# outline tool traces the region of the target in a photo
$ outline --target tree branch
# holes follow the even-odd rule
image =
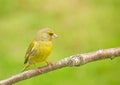
[[[44,67],[39,67],[37,71],[36,69],[26,71],[18,74],[17,75],[13,75],[13,76],[4,80],[2,80],[0,81],[0,85],[12,85],[12,84],[23,80],[28,79],[32,77],[46,73],[51,71],[65,67],[78,66],[80,66],[87,63],[92,62],[99,60],[105,59],[109,58],[112,59],[116,57],[120,56],[120,47],[116,48],[106,49],[102,50],[102,49],[95,52],[86,53],[82,54],[73,55],[69,57],[65,58],[53,63],[52,65],[42,66]]]

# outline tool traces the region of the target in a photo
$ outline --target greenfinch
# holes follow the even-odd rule
[[[35,37],[31,43],[30,44],[25,55],[25,58],[23,71],[24,71],[32,64],[37,64],[35,63],[46,61],[44,62],[48,63],[47,60],[47,59],[50,54],[52,50],[52,40],[57,37],[57,36],[53,30],[49,28],[44,28],[40,30],[39,30],[35,36]]]

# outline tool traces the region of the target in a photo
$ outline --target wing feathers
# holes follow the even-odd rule
[[[24,64],[26,64],[27,63],[29,58],[30,58],[31,55],[35,54],[36,50],[35,52],[36,45],[37,47],[37,43],[38,42],[35,41],[31,42],[31,44],[29,46],[25,55],[25,59]]]

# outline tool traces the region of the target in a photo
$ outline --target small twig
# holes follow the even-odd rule
[[[4,80],[2,80],[0,81],[0,85],[12,85],[12,84],[23,80],[28,79],[32,77],[46,73],[51,71],[65,67],[78,66],[91,62],[93,62],[97,60],[105,59],[109,58],[112,59],[116,57],[120,56],[120,47],[116,48],[106,49],[102,50],[102,49],[95,52],[86,53],[82,54],[73,55],[69,57],[62,59],[56,62],[51,65],[43,66],[44,67],[39,67],[38,70],[30,70],[20,73],[16,75],[14,75],[11,77]]]

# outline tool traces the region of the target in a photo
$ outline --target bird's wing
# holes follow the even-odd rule
[[[24,64],[26,64],[27,63],[30,56],[35,54],[36,50],[35,47],[36,49],[37,43],[38,42],[34,41],[32,42],[31,42],[29,46],[25,55],[25,59]]]

